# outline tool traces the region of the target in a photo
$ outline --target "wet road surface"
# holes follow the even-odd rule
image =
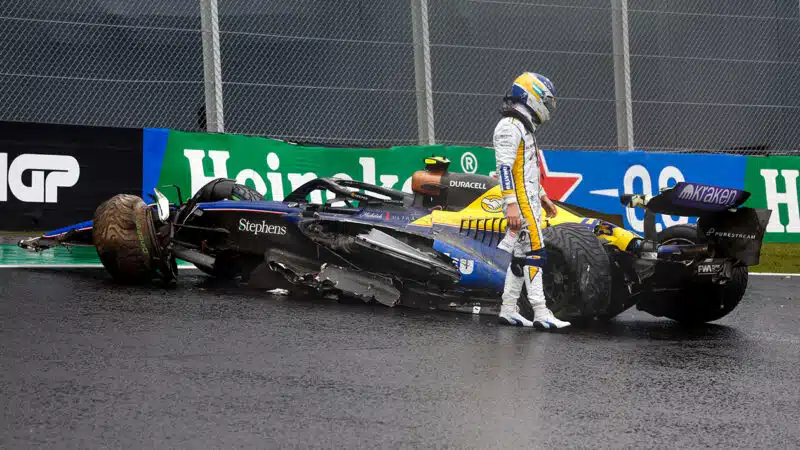
[[[201,277],[183,275],[180,285],[173,290],[114,287],[101,270],[0,270],[0,403],[0,448],[414,448],[799,448],[800,437],[800,279],[752,277],[748,295],[737,310],[714,325],[691,329],[635,311],[627,311],[607,325],[555,334],[497,326],[491,318],[299,299],[209,286]]]

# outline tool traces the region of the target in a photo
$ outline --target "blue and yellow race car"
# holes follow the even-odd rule
[[[412,178],[412,194],[346,179],[316,178],[299,187],[281,201],[268,201],[253,189],[229,179],[212,180],[185,202],[178,191],[179,204],[171,204],[157,189],[150,205],[138,196],[120,194],[99,205],[92,220],[19,242],[21,247],[39,251],[58,245],[82,244],[95,246],[105,268],[119,283],[146,283],[177,278],[176,259],[187,261],[211,276],[235,279],[249,287],[295,291],[315,291],[344,299],[480,314],[498,314],[506,269],[509,264],[542,266],[548,307],[560,318],[578,323],[612,317],[633,306],[657,316],[685,322],[709,322],[723,317],[738,305],[747,287],[748,266],[758,264],[761,243],[771,211],[740,207],[750,195],[742,190],[681,182],[653,197],[625,194],[620,199],[625,206],[645,208],[645,236],[622,228],[621,219],[558,202],[559,214],[543,219],[544,250],[513,256],[497,248],[506,230],[498,181],[488,176],[448,172],[449,160],[432,156]],[[656,233],[655,213],[698,217],[697,225],[677,225]],[[309,201],[315,191],[327,191],[329,200],[322,204]],[[524,291],[520,303],[523,315],[532,316]]]

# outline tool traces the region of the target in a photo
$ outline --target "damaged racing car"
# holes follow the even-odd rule
[[[253,189],[229,179],[214,179],[185,201],[176,187],[178,202],[173,204],[157,189],[150,205],[138,196],[120,194],[99,205],[92,220],[21,241],[18,245],[38,252],[57,245],[94,245],[105,269],[120,283],[143,283],[177,279],[176,259],[189,262],[210,276],[235,279],[243,285],[258,288],[321,292],[331,297],[411,307],[497,315],[507,264],[543,266],[547,304],[557,317],[579,323],[594,319],[609,319],[631,307],[682,322],[707,322],[722,318],[738,305],[747,288],[748,266],[758,264],[763,236],[771,211],[742,207],[750,194],[743,190],[681,182],[655,196],[624,194],[619,199],[628,208],[644,208],[644,235],[623,228],[621,218],[557,202],[558,215],[543,218],[544,249],[530,254],[511,255],[497,248],[506,228],[498,180],[489,176],[450,172],[447,158],[434,157],[425,159],[426,168],[413,173],[411,193],[346,179],[316,178],[297,188],[281,201],[269,201]],[[681,224],[656,232],[655,214],[698,217],[697,224]],[[520,307],[526,317],[533,316],[523,291]],[[312,203],[308,198],[325,192],[327,201]]]

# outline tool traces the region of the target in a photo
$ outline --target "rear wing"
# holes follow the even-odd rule
[[[630,207],[642,206],[656,214],[666,214],[676,216],[686,216],[701,217],[713,213],[717,213],[736,208],[744,204],[751,194],[743,190],[695,183],[679,182],[673,187],[664,190],[654,197],[630,194],[619,196],[623,205]]]
[[[739,189],[685,182],[679,182],[674,187],[663,190],[656,196],[625,194],[620,196],[621,203],[627,207],[640,207],[645,209],[644,228],[645,240],[657,241],[655,221],[656,214],[696,217],[700,237],[707,239],[718,251],[726,256],[737,258],[747,265],[758,265],[762,242],[772,211],[768,209],[741,207],[751,196],[749,192]]]

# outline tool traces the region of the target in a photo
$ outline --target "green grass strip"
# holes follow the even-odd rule
[[[763,243],[761,251],[761,256],[759,265],[750,267],[750,272],[775,273],[800,273],[800,244],[794,243]]]

